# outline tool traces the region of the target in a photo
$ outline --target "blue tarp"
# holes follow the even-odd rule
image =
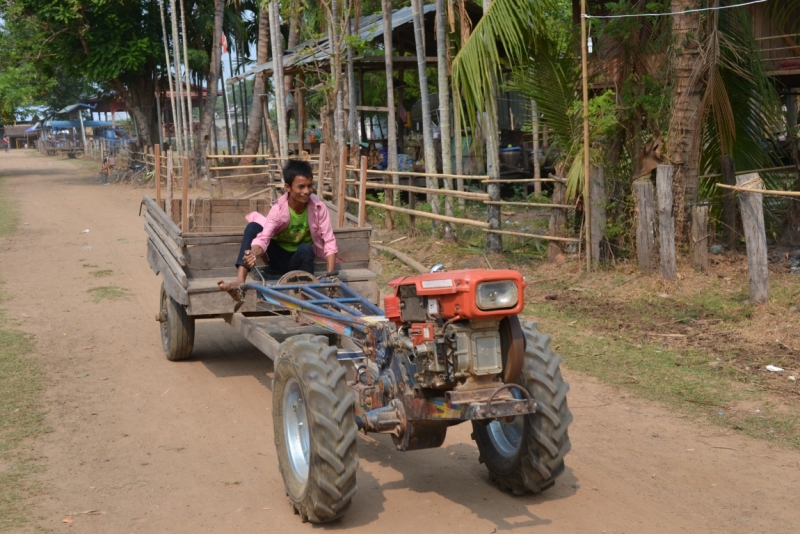
[[[81,123],[77,120],[54,120],[45,122],[45,127],[50,128],[62,129],[69,128],[81,128]],[[83,123],[84,127],[88,127],[97,128],[118,126],[113,122],[103,121],[85,120]],[[39,129],[39,125],[38,125],[27,131],[35,131]]]

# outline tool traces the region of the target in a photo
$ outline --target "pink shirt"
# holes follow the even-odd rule
[[[327,206],[315,196],[311,194],[307,208],[309,228],[316,257],[324,258],[338,252],[335,238]],[[258,246],[266,252],[271,239],[282,231],[289,225],[290,219],[288,200],[288,194],[284,194],[274,203],[266,217],[260,213],[255,211],[245,216],[247,221],[260,224],[263,229],[252,242],[250,246]]]

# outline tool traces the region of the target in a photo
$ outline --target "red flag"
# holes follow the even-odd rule
[[[227,41],[226,37],[224,33],[222,33],[222,38],[221,42],[222,50],[222,54],[227,53]]]

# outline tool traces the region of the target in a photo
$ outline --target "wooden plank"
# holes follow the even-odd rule
[[[273,360],[277,358],[279,354],[280,343],[266,332],[263,328],[260,328],[256,318],[248,318],[240,313],[232,313],[229,315],[224,316],[224,320],[232,327],[260,350],[268,357]]]
[[[147,209],[153,217],[170,235],[177,242],[179,237],[181,237],[181,230],[175,223],[166,216],[166,214],[149,196],[145,195],[143,201]]]
[[[739,199],[746,244],[748,264],[750,299],[752,303],[761,303],[769,300],[769,277],[767,247],[763,209],[763,197],[760,193],[740,192]],[[737,176],[737,185],[743,189],[758,190],[763,189],[763,182],[757,173]]]
[[[237,257],[241,243],[241,237],[240,235],[238,243],[223,243],[210,245],[198,245],[185,248],[185,255],[187,263],[187,267],[193,271],[215,269],[223,267],[233,267]]]
[[[189,304],[188,294],[186,289],[176,278],[167,264],[166,261],[156,248],[155,246],[148,246],[148,262],[156,275],[161,274],[163,283],[166,291],[174,300],[180,304],[185,305]]]
[[[708,233],[707,229],[708,215],[708,206],[695,206],[692,210],[692,238],[691,242],[692,264],[695,268],[703,272],[708,271]]]
[[[186,259],[182,252],[182,249],[178,248],[174,242],[163,234],[163,230],[156,226],[151,225],[149,222],[145,222],[144,228],[149,237],[155,242],[158,241],[164,245],[181,266],[186,266]]]
[[[674,168],[670,165],[658,165],[657,170],[657,186],[659,230],[661,275],[668,280],[677,280],[675,238],[675,227],[673,211],[673,196],[672,192]]]
[[[655,216],[654,189],[652,184],[648,178],[634,182],[634,186],[637,215],[637,223],[636,236],[637,252],[639,267],[644,273],[651,273],[654,269],[655,239]]]
[[[188,287],[188,280],[185,272],[178,262],[170,253],[164,244],[159,240],[148,239],[148,248],[152,244],[158,251],[164,260],[166,265],[175,277],[183,287]]]
[[[159,235],[163,234],[164,240],[172,242],[175,246],[176,250],[182,249],[185,244],[184,238],[180,237],[175,237],[168,233],[158,221],[154,219],[148,211],[145,211],[143,214],[146,221],[149,224],[160,233]]]
[[[212,215],[211,213],[212,199],[202,199],[202,224],[201,226],[204,231],[210,231],[212,226]]]
[[[738,219],[736,205],[736,200],[734,192],[730,190],[723,190],[723,201],[722,216],[724,241],[727,247],[733,251],[736,247],[738,237],[737,233]],[[723,181],[726,185],[735,186],[736,182],[735,163],[733,158],[727,155],[723,155],[721,161]]]

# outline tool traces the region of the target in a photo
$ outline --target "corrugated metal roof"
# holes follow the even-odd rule
[[[79,108],[94,109],[96,108],[96,105],[91,105],[83,103],[78,103],[67,106],[57,113],[63,114],[67,114]]]
[[[308,41],[286,51],[283,56],[284,69],[320,62],[325,63],[331,58],[331,46],[327,36],[314,41]],[[384,34],[382,14],[375,14],[360,18],[358,37],[364,41],[369,42]],[[393,10],[391,20],[392,31],[401,26],[412,22],[412,11],[411,6]],[[273,72],[273,60],[256,65],[241,75],[229,78],[228,83],[232,84],[262,72]],[[435,4],[423,5],[423,16],[435,10]]]

